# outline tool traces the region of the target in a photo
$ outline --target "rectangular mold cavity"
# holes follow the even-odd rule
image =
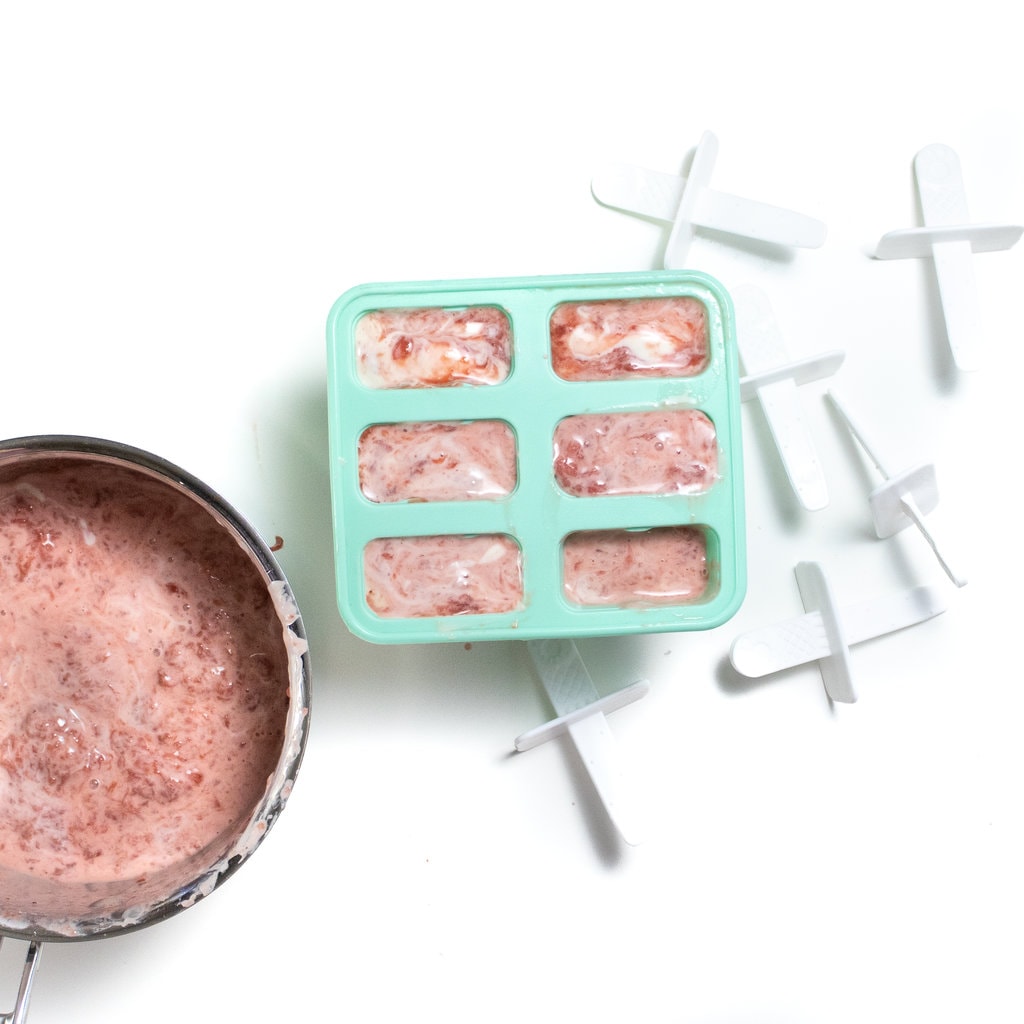
[[[616,298],[564,302],[555,307],[550,318],[552,367],[559,377],[569,381],[594,381],[660,377],[686,378],[705,370],[709,360],[707,309],[697,298],[688,296],[627,296]]]
[[[509,376],[512,347],[511,326],[507,314],[499,307],[483,305],[474,307],[422,306],[368,310],[357,321],[354,332],[358,376],[361,384],[376,389],[431,388],[461,386],[485,386],[499,383]]]
[[[712,580],[708,561],[713,563],[715,546],[708,543],[708,531],[700,526],[657,527],[646,529],[619,529],[578,531],[566,537],[563,546],[562,586],[567,601],[581,607],[600,607],[637,608],[660,605],[698,605],[714,595],[717,581]]]
[[[557,424],[554,436],[554,469],[556,482],[568,494],[581,497],[593,496],[697,493],[710,489],[717,481],[718,443],[714,425],[703,411],[696,409],[659,409],[643,411],[589,413],[568,416]]]
[[[496,500],[513,492],[517,478],[515,433],[505,421],[480,419],[462,422],[438,421],[375,424],[366,428],[359,437],[358,454],[360,490],[365,497],[374,503],[485,500]]]
[[[380,643],[562,638],[714,628],[731,618],[743,600],[746,576],[738,370],[731,301],[718,281],[694,270],[639,273],[361,285],[336,301],[328,321],[329,422],[337,595],[341,616],[356,635]],[[649,546],[663,560],[702,549],[701,585],[668,583],[663,593],[651,593],[641,564],[633,593],[583,599],[566,587],[566,554],[591,541],[617,539],[635,552]],[[597,568],[614,566],[615,550],[602,550]]]
[[[518,611],[523,605],[522,553],[514,538],[500,534],[455,535],[446,533],[432,536],[406,536],[372,539],[363,550],[363,561],[366,601],[371,610],[383,618],[407,620],[441,615],[445,617],[507,613]]]

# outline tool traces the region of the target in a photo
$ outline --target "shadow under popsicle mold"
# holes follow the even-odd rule
[[[577,645],[598,691],[606,693],[622,689],[637,680],[651,675],[645,663],[651,643],[651,634],[621,635],[623,636],[593,637],[578,640]],[[677,638],[686,637],[685,632],[660,634],[661,639],[668,643]]]

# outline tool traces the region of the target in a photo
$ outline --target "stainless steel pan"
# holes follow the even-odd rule
[[[283,574],[271,550],[238,513],[200,480],[155,455],[125,445],[100,439],[68,436],[36,436],[0,442],[0,478],[36,464],[68,459],[117,464],[157,480],[197,501],[249,556],[272,595],[288,652],[288,708],[280,757],[261,800],[237,824],[228,839],[144,878],[120,878],[100,883],[64,883],[22,874],[0,865],[0,935],[29,942],[20,988],[12,1011],[0,1015],[0,1024],[21,1024],[26,1015],[33,977],[44,942],[69,942],[113,936],[150,925],[191,906],[217,888],[240,867],[259,846],[286,803],[302,758],[308,730],[310,695],[309,659],[302,623]],[[0,830],[5,826],[0,808]]]

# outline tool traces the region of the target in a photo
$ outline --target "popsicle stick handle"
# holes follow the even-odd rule
[[[863,450],[874,464],[883,477],[889,478],[890,474],[886,469],[878,449],[860,424],[852,415],[844,402],[841,402],[835,392],[830,389],[827,393],[831,402],[851,433]]]
[[[953,569],[949,561],[942,553],[932,530],[927,523],[923,512],[919,507],[913,496],[909,494],[902,497],[901,504],[904,512],[907,516],[917,527],[932,550],[942,569],[953,583],[958,587],[966,586],[967,579]]]
[[[607,714],[624,707],[640,699],[649,692],[650,686],[648,680],[639,680],[622,689],[566,714],[561,715],[550,721],[525,732],[515,739],[514,746],[517,751],[526,751],[568,731],[570,726],[594,715]]]
[[[828,695],[834,702],[855,703],[857,698],[854,692],[849,655],[849,644],[845,634],[840,611],[835,601],[828,581],[820,565],[814,562],[801,562],[795,568],[796,580],[805,609],[809,612],[819,612],[830,652],[826,657],[819,659],[818,663],[824,686]]]

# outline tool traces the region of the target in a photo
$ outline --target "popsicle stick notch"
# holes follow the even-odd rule
[[[825,509],[829,501],[827,485],[821,465],[803,417],[797,386],[830,376],[838,370],[844,359],[844,352],[834,351],[798,360],[790,360],[768,299],[763,290],[746,284],[732,292],[737,318],[737,342],[744,376],[740,379],[740,394],[743,401],[757,400],[761,406],[791,486],[803,507],[810,511]]]
[[[877,537],[885,539],[912,525],[922,534],[948,577],[958,588],[966,585],[967,579],[956,571],[940,549],[935,533],[924,518],[938,505],[939,495],[936,473],[933,464],[921,464],[891,475],[882,460],[878,449],[836,394],[830,390],[827,395],[851,433],[885,480],[868,495]]]
[[[752,630],[736,638],[730,650],[730,661],[737,672],[749,678],[758,678],[817,661],[826,693],[833,702],[856,703],[849,649],[855,645],[922,622],[943,612],[945,608],[936,589],[924,586],[870,601],[842,607],[836,601],[826,575],[818,562],[800,562],[794,569],[805,614],[778,624]]]
[[[672,224],[664,256],[664,269],[678,269],[685,266],[689,248],[696,234],[703,229],[789,247],[817,248],[823,244],[827,230],[822,222],[792,211],[712,190],[709,184],[718,151],[717,137],[706,131],[696,146],[687,176],[667,174],[618,163],[603,167],[592,179],[592,191],[596,200],[606,206]]]
[[[642,827],[629,782],[620,764],[615,744],[605,715],[636,701],[649,692],[649,682],[642,680],[605,697],[600,697],[574,643],[570,640],[545,639],[527,641],[532,660],[558,717],[521,735],[513,741],[516,751],[526,751],[558,736],[569,736],[611,821],[628,844],[637,845],[641,840]]]
[[[979,367],[980,312],[972,258],[974,253],[1004,250],[1016,244],[1024,231],[1022,226],[970,222],[959,158],[954,150],[943,144],[932,144],[918,152],[914,160],[914,171],[923,220],[923,227],[894,230],[882,236],[875,251],[876,259],[931,258],[934,265],[950,350],[955,363],[961,370],[973,370]]]

